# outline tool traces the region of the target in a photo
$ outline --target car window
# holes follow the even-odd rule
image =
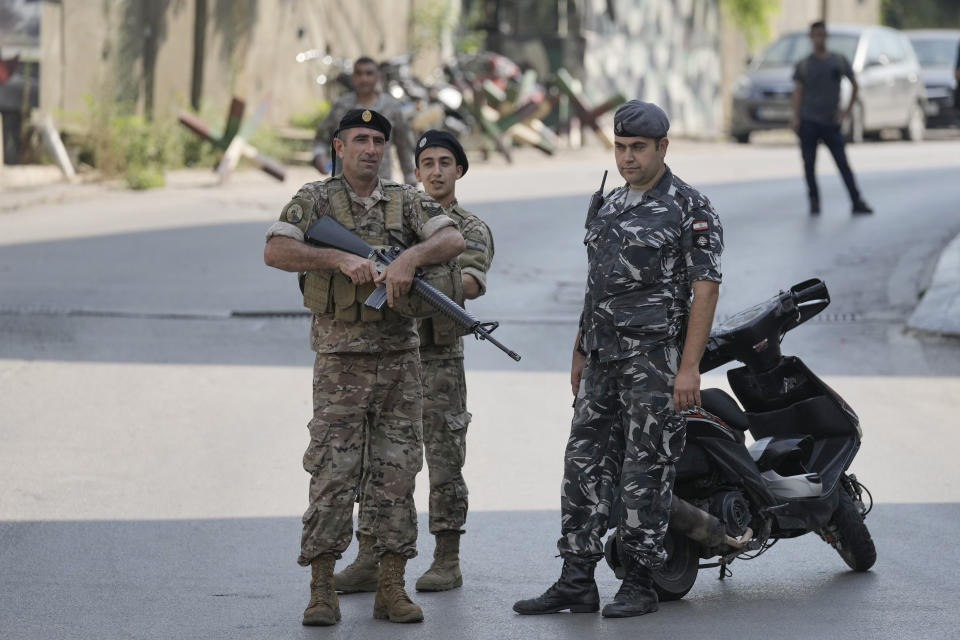
[[[790,33],[782,36],[775,41],[763,52],[758,62],[758,67],[763,68],[792,66],[811,53],[812,49],[809,37],[806,33]],[[858,39],[857,35],[843,34],[828,35],[827,50],[843,55],[852,64],[857,47]]]
[[[882,40],[879,33],[875,32],[870,35],[867,43],[867,47],[865,59],[865,66],[881,64],[887,64],[889,60],[883,46]]]
[[[880,31],[882,49],[891,63],[902,62],[906,57],[906,51],[903,45],[900,35],[895,32],[889,31]]]
[[[925,39],[916,38],[911,40],[914,49],[921,66],[942,66],[951,67],[954,65],[958,47],[960,44],[960,39]]]

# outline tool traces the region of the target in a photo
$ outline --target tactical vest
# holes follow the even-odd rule
[[[418,328],[421,348],[432,346],[447,346],[455,344],[465,332],[461,329],[451,320],[445,316],[437,314],[422,320],[418,323]],[[462,214],[455,205],[448,213],[456,222],[459,229],[463,232],[465,223],[469,220],[469,216]],[[462,285],[462,276],[457,268],[458,281],[455,285],[455,295],[449,296],[462,307],[465,301]]]
[[[346,322],[376,322],[382,320],[384,312],[394,311],[406,317],[423,318],[435,313],[432,307],[416,295],[407,295],[395,300],[392,309],[376,310],[362,304],[377,286],[371,282],[356,286],[339,269],[307,271],[304,275],[302,285],[305,306],[318,315],[332,315],[338,320]],[[402,208],[403,204],[403,186],[386,181],[381,188],[389,198],[384,205],[384,234],[364,234],[356,228],[349,195],[342,178],[338,176],[326,180],[329,210],[320,214],[333,216],[335,220],[376,249],[385,249],[402,244],[403,234]],[[459,269],[454,261],[438,265],[431,265],[422,269],[425,280],[462,305],[463,301],[462,281]]]
[[[376,322],[382,319],[384,313],[364,306],[363,301],[376,289],[372,281],[356,287],[340,270],[313,270],[305,273],[303,283],[304,305],[318,315],[332,315],[338,320],[348,322]],[[362,235],[356,228],[349,194],[341,176],[326,180],[329,209],[321,215],[332,215],[337,222],[376,248],[385,248],[398,243],[402,238],[402,186],[392,183],[384,183],[382,189],[389,198],[384,205],[385,218],[384,233],[380,235]]]

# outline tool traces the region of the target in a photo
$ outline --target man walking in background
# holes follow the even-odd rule
[[[790,126],[799,136],[808,191],[810,215],[818,215],[821,210],[819,192],[815,174],[815,164],[818,142],[823,141],[831,153],[846,186],[852,203],[852,214],[869,214],[874,212],[862,198],[847,160],[845,149],[845,141],[841,131],[841,122],[849,117],[858,94],[858,85],[849,61],[841,54],[830,52],[826,49],[827,31],[823,20],[811,24],[809,35],[813,46],[813,53],[797,63],[793,78],[795,83],[792,99],[793,114]],[[841,77],[847,77],[853,86],[849,104],[843,110],[839,109]]]
[[[356,59],[351,76],[354,91],[343,94],[333,103],[329,112],[316,131],[314,142],[312,165],[323,174],[334,174],[338,172],[334,164],[338,160],[330,155],[330,147],[334,132],[342,117],[351,109],[368,109],[384,116],[391,123],[393,140],[403,174],[403,182],[415,186],[417,182],[413,156],[413,135],[403,115],[400,102],[380,89],[381,74],[378,66],[372,58],[364,56]],[[386,180],[391,180],[392,170],[390,150],[392,146],[389,142],[384,150],[379,176]]]

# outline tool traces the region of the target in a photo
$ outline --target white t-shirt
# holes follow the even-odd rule
[[[631,187],[625,199],[624,206],[624,210],[625,210],[639,203],[646,191],[645,189],[637,189]]]

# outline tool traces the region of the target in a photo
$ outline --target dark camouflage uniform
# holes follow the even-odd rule
[[[378,513],[374,526],[379,552],[390,551],[409,557],[416,556],[417,523],[413,495],[415,477],[422,465],[422,395],[416,322],[387,309],[379,316],[359,308],[364,292],[354,295],[347,280],[337,272],[317,271],[307,280],[305,300],[314,312],[310,335],[311,347],[317,352],[313,381],[313,419],[309,422],[310,443],[303,457],[303,466],[311,475],[308,508],[303,517],[303,531],[299,563],[305,566],[320,554],[332,553],[338,558],[350,543],[352,532],[352,507],[361,479],[362,468],[370,470],[370,492]],[[284,208],[279,221],[268,230],[268,238],[277,235],[302,240],[304,231],[321,215],[336,215],[372,245],[398,244],[406,247],[453,223],[430,198],[412,188],[382,181],[368,199],[358,197],[345,181],[344,202],[349,202],[350,212],[331,210],[336,179],[306,184]],[[391,206],[398,217],[391,231]],[[317,292],[316,281],[330,287]],[[401,197],[400,205],[390,202]]]
[[[561,553],[596,560],[603,556],[601,539],[609,527],[616,527],[625,552],[653,569],[664,561],[663,539],[667,526],[674,470],[684,445],[685,423],[673,406],[673,388],[694,280],[721,281],[719,258],[722,251],[722,231],[718,217],[706,197],[671,174],[668,167],[656,185],[646,192],[638,205],[624,209],[629,185],[613,191],[588,227],[585,242],[588,252],[589,272],[581,325],[581,348],[588,352],[565,456],[565,469],[562,490],[562,535],[557,545]]]
[[[468,505],[468,491],[462,472],[465,457],[467,428],[472,416],[466,409],[466,392],[462,341],[451,322],[432,318],[420,321],[421,357],[424,395],[423,410],[424,446],[430,481],[429,528],[432,535],[442,531],[463,531]],[[461,272],[473,276],[480,286],[480,296],[486,292],[486,275],[493,258],[494,249],[493,238],[487,225],[475,215],[461,207],[455,201],[443,211],[456,222],[466,242],[466,248],[457,259]],[[365,489],[360,500],[358,532],[372,535],[376,512]]]

